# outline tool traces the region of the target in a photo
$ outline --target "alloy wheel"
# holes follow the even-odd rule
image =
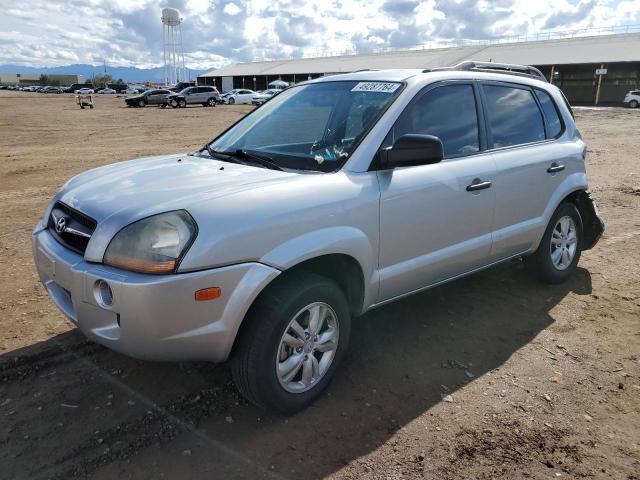
[[[575,256],[578,244],[577,230],[575,221],[572,217],[567,215],[560,218],[554,227],[551,237],[550,253],[552,262],[555,268],[559,270],[564,270],[570,266]]]
[[[335,356],[338,344],[339,331],[338,318],[334,311],[328,304],[321,302],[316,302],[305,307],[298,312],[289,323],[280,341],[276,359],[276,372],[280,385],[287,391],[291,393],[302,393],[314,387],[326,374]]]

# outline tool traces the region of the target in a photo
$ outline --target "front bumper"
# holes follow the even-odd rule
[[[40,223],[32,233],[32,245],[35,264],[41,281],[55,304],[87,337],[118,352],[138,358],[157,360],[201,360],[219,362],[227,359],[239,327],[249,307],[259,292],[280,273],[277,269],[258,263],[247,263],[196,272],[167,275],[149,275],[126,271],[99,264],[86,262],[83,257],[59,244]],[[195,301],[194,292],[208,287],[220,287],[222,294],[218,299],[207,301]],[[108,307],[102,302],[95,286],[98,280],[107,281],[113,293],[113,303]]]

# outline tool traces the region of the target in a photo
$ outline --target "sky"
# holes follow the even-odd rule
[[[0,63],[36,67],[48,67],[82,63],[145,68],[162,65],[162,38],[161,11],[164,7],[178,8],[182,15],[183,46],[187,67],[199,69],[215,69],[230,63],[304,57],[343,53],[366,53],[385,48],[410,48],[417,45],[433,45],[470,40],[484,40],[498,37],[593,27],[640,24],[640,0],[425,0],[176,0],[160,1],[138,0],[30,0],[24,1],[0,0]]]

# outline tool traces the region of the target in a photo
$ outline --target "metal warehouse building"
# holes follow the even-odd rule
[[[0,85],[19,85],[23,86],[30,85],[40,85],[40,73],[12,73],[0,72]],[[71,85],[75,83],[83,83],[83,75],[51,74],[46,73],[47,76],[50,83],[56,83],[60,85]]]
[[[368,69],[411,68],[430,68],[454,65],[468,60],[535,65],[555,84],[561,87],[572,103],[622,103],[626,91],[640,87],[640,33],[621,34],[590,36],[550,40],[492,44],[445,48],[399,51],[375,54],[351,55],[235,64],[198,76],[198,83],[202,85],[216,85],[219,91],[227,91],[234,88],[265,89],[268,83],[277,79],[294,83],[322,76]],[[598,90],[599,77],[596,70],[604,73]]]

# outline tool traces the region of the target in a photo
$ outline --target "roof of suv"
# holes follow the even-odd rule
[[[350,73],[327,76],[316,79],[310,82],[320,82],[341,80],[382,81],[403,81],[419,75],[432,75],[437,73],[439,77],[460,78],[481,78],[495,80],[505,80],[505,76],[537,81],[547,83],[546,79],[540,71],[533,67],[521,65],[514,65],[469,61],[455,66],[430,69],[399,69],[377,70],[366,70]]]

